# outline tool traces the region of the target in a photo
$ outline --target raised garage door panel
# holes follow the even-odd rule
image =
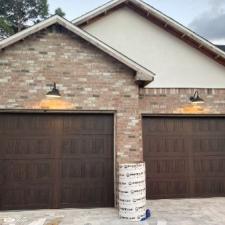
[[[4,210],[9,209],[28,209],[51,208],[78,207],[100,207],[113,206],[113,117],[110,115],[82,115],[64,114],[60,115],[56,114],[2,114],[0,117],[0,167],[1,171],[0,178],[0,209]]]
[[[87,201],[90,207],[113,206],[113,149],[112,145],[113,139],[113,117],[103,116],[99,117],[94,120],[90,117],[87,117],[83,123],[78,123],[83,119],[78,117],[73,121],[69,116],[63,118],[62,141],[63,144],[61,149],[62,165],[62,173],[61,182],[62,186],[61,199],[60,203],[63,208],[71,206],[76,207],[84,206]]]
[[[143,135],[144,157],[147,169],[147,198],[170,198],[193,197],[225,196],[225,118],[201,117],[190,118],[176,117],[143,117]]]

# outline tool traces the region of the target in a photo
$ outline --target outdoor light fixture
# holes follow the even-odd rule
[[[56,87],[56,83],[54,82],[52,89],[52,90],[49,91],[46,95],[47,97],[56,98],[60,98],[61,96],[60,92],[59,91]]]
[[[204,103],[204,101],[199,95],[198,91],[195,91],[194,95],[190,97],[190,101],[195,104],[197,104]]]

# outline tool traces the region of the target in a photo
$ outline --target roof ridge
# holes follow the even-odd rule
[[[109,4],[111,4],[115,2],[116,3],[120,4],[128,0],[110,0],[105,3],[85,13],[84,13],[81,15],[77,17],[70,22],[75,23],[75,21],[81,19],[83,17],[88,15],[86,14],[89,14],[97,10],[101,10],[99,9],[103,8]]]

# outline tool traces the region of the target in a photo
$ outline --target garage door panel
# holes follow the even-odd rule
[[[33,209],[50,208],[52,203],[52,194],[51,187],[43,184],[39,186],[35,185],[24,187],[11,188],[9,187],[2,189],[4,188],[1,189],[0,202],[1,208],[2,210],[25,209]]]
[[[67,131],[65,128],[62,134],[67,135],[72,135],[70,136],[77,135],[98,135],[107,134],[111,135],[112,134],[108,131],[94,130],[72,130],[68,129]],[[102,133],[103,132],[105,133]]]
[[[52,144],[52,140],[45,137],[43,138],[39,137],[33,138],[25,138],[23,137],[19,138],[15,138],[7,137],[10,135],[6,135],[4,140],[2,140],[1,144],[2,148],[0,158],[9,159],[34,159],[40,158],[38,159],[45,158],[53,158],[54,156]]]
[[[107,163],[103,160],[104,161],[100,161],[94,160],[96,161],[89,160],[85,160],[84,164],[85,172],[85,177],[93,178],[106,179],[107,177],[108,171],[109,171],[107,167]]]
[[[37,114],[29,114],[31,115],[25,114],[21,114],[18,118],[18,114],[7,114],[9,115],[4,115],[4,119],[1,119],[1,123],[0,124],[1,130],[4,130],[4,134],[11,134],[9,135],[17,134],[21,134],[23,133],[27,135],[31,135],[40,134],[40,130],[42,134],[48,133],[49,129],[53,130],[56,126],[50,115],[46,115],[45,117],[41,117]],[[32,132],[29,131],[33,130],[32,131]]]
[[[149,191],[147,191],[147,199],[153,199],[164,198],[168,198],[169,195],[170,197],[171,198],[184,198],[189,197],[189,191],[190,193],[189,187],[190,189],[188,182],[183,179],[172,179],[168,178],[166,179],[154,178],[156,179],[149,178],[151,179],[147,179],[147,187],[151,187],[149,189]]]
[[[225,197],[225,183],[224,178],[216,177],[206,177],[208,178],[196,179],[194,182],[194,196],[197,197],[211,197],[218,196]]]
[[[169,175],[173,177],[180,176],[184,176],[188,173],[189,167],[188,161],[184,159],[176,157],[175,159],[162,158],[158,159],[151,158],[151,159],[146,158],[144,159],[148,162],[146,165],[146,170],[148,171],[147,176],[147,177],[160,176],[167,176]]]
[[[70,160],[62,160],[62,178],[65,179],[70,179],[68,180],[75,178],[80,178],[84,176],[84,167],[83,162],[79,159],[74,160],[68,159]]]
[[[68,206],[77,207],[86,207],[88,201],[89,203],[89,207],[109,207],[109,206],[113,207],[113,204],[109,205],[109,202],[113,202],[113,197],[112,193],[109,193],[109,188],[100,186],[99,187],[83,186],[84,185],[80,186],[79,185],[75,186],[71,186],[67,185],[69,186],[64,186],[62,189],[61,207],[63,208],[67,208]]]
[[[113,199],[113,195],[111,190],[113,185],[113,174],[111,173],[112,163],[108,162],[103,159],[91,158],[87,159],[78,160],[70,159],[62,159],[62,183],[62,195],[61,204],[65,207],[71,203],[74,208],[79,204],[81,208],[88,202],[92,206],[104,207],[107,206],[112,206]],[[79,171],[79,173],[76,172]]]
[[[62,179],[69,179],[70,182],[72,182],[74,178],[89,179],[102,179],[106,181],[108,180],[112,181],[113,176],[114,175],[110,173],[112,167],[112,163],[105,161],[104,159],[100,160],[93,159],[89,160],[86,159],[82,160],[77,160],[70,159],[66,160],[62,160]]]
[[[32,209],[49,208],[72,207],[98,207],[113,206],[114,202],[113,193],[114,193],[113,166],[113,115],[79,114],[1,114],[0,119],[0,139],[1,143],[0,154],[0,168],[2,172],[0,175],[0,209]],[[81,194],[72,192],[77,189],[81,190]],[[82,201],[75,201],[79,197]]]
[[[224,147],[225,145],[225,139],[223,135],[214,135],[216,134],[204,136],[197,135],[201,137],[197,138],[194,137],[192,143],[193,154],[198,155],[196,154],[201,154],[216,155],[224,155],[225,157],[225,151]]]
[[[54,168],[53,164],[51,160],[42,160],[41,162],[36,160],[15,160],[17,161],[11,160],[3,160],[2,169],[2,179],[5,187],[14,188],[24,187],[28,185],[47,185],[47,184],[51,185],[53,181],[54,173]]]
[[[73,116],[68,116],[63,118],[63,133],[68,135],[71,134],[113,134],[113,130],[111,124],[113,124],[113,117],[109,118],[109,116],[107,115],[96,115],[94,121],[92,115],[86,115],[84,120],[82,115],[77,115],[74,119]]]
[[[193,163],[194,176],[196,177],[203,176],[224,176],[225,178],[225,158],[211,157],[212,156],[208,157],[206,156],[204,157],[198,158],[194,158]]]
[[[145,120],[145,127],[143,128],[145,133],[147,134],[149,132],[157,134],[161,133],[162,134],[164,133],[172,135],[175,134],[180,134],[185,132],[186,133],[190,133],[192,130],[192,128],[188,122],[186,121],[179,120],[175,121],[172,119],[165,118],[167,119],[160,118],[162,119],[160,120]]]
[[[15,130],[13,129],[9,129],[4,131],[4,135],[14,137],[18,137],[18,136],[22,138],[22,137],[33,138],[31,137],[36,137],[38,136],[43,137],[47,135],[48,137],[49,133],[49,130],[54,129],[55,129],[54,127],[52,128],[48,127],[50,128],[43,128],[43,131],[42,129],[38,130],[34,128],[30,128],[30,130],[29,129],[29,128],[24,129],[24,126],[23,128],[19,129],[21,128],[16,128]],[[1,129],[6,129],[2,127]],[[31,129],[32,131],[31,133],[30,131]],[[24,122],[26,123],[29,121]],[[41,131],[41,135],[40,133]],[[21,135],[22,134],[24,135]]]
[[[113,140],[111,135],[91,135],[87,134],[89,135],[77,135],[73,138],[68,136],[63,138],[62,150],[61,153],[62,157],[68,157],[66,156],[76,157],[80,157],[85,155],[88,157],[96,157],[100,156],[107,157],[111,157],[112,159],[113,155],[112,142]]]
[[[166,154],[168,154],[168,156],[171,156],[171,154],[185,156],[183,155],[188,153],[187,149],[188,143],[189,141],[181,137],[167,136],[160,134],[161,135],[156,135],[155,133],[152,135],[145,135],[144,140],[144,144],[145,146],[149,146],[147,150],[144,152],[145,156],[154,156],[157,152],[157,156],[160,156],[161,153],[163,157]]]
[[[168,198],[181,197],[180,192],[176,189],[181,183],[186,185],[183,189],[187,197],[218,196],[224,196],[225,192],[224,188],[225,166],[225,118],[201,117],[177,117],[144,117],[143,122],[143,136],[144,158],[146,165],[147,176],[150,186],[147,186],[147,191],[149,197],[154,196],[154,198]],[[155,186],[152,189],[151,185]]]
[[[192,122],[192,126],[193,132],[203,133],[207,133],[210,132],[216,134],[216,133],[225,132],[225,121],[223,119],[219,118],[213,118],[215,119],[209,118],[193,118],[191,122]]]

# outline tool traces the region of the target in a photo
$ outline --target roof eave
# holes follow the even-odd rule
[[[137,72],[135,78],[135,82],[139,87],[143,88],[149,84],[154,81],[154,77],[151,77],[147,75],[146,74],[141,72]]]

